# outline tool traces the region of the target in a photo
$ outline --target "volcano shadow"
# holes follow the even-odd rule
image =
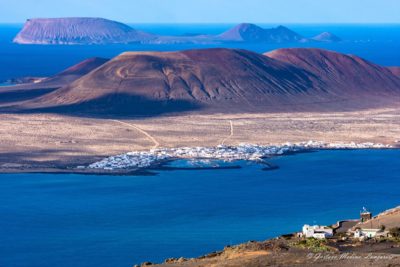
[[[12,103],[18,101],[22,101],[34,99],[38,97],[42,96],[53,91],[57,89],[57,88],[32,89],[16,89],[12,88],[11,91],[8,86],[5,90],[0,89],[0,104],[7,104]]]
[[[23,107],[15,111],[18,113],[54,113],[73,116],[86,117],[106,118],[115,117],[149,117],[158,116],[171,113],[181,113],[203,109],[202,105],[190,101],[169,99],[171,100],[161,101],[151,99],[141,96],[123,93],[116,93],[107,95],[88,101],[78,103],[55,106],[25,108]]]

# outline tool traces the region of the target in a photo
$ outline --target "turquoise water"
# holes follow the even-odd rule
[[[4,86],[8,86],[15,85],[9,82],[2,82],[1,84],[0,82],[0,87]]]
[[[400,204],[400,150],[346,150],[342,151],[322,151],[275,158],[270,161],[281,168],[273,171],[261,171],[264,166],[240,162],[241,169],[161,171],[155,176],[112,176],[49,174],[0,174],[0,266],[39,266],[44,267],[97,266],[128,266],[145,261],[159,262],[169,257],[190,257],[197,256],[222,248],[226,245],[252,240],[261,240],[278,235],[299,230],[306,223],[330,224],[344,218],[357,218],[360,210],[364,205],[376,213]]]

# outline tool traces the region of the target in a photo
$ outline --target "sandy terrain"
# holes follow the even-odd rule
[[[235,145],[240,143],[277,144],[289,141],[296,142],[311,140],[332,141],[377,142],[396,145],[396,140],[400,140],[400,108],[398,109],[379,109],[364,111],[340,113],[317,113],[233,114],[193,115],[189,114],[177,116],[129,119],[129,120],[102,119],[75,117],[47,114],[0,114],[0,165],[3,171],[22,168],[72,167],[93,162],[103,157],[135,150],[146,150],[156,147],[205,146],[214,146],[222,143]]]
[[[314,261],[314,259],[308,259],[309,255],[305,252],[296,254],[292,253],[286,253],[271,255],[252,252],[255,254],[236,255],[238,256],[232,259],[219,258],[221,257],[199,261],[190,261],[181,263],[153,265],[159,267],[237,267],[257,267],[274,266],[278,267],[285,266],[310,267],[330,267],[334,266],[351,267],[357,266],[364,267],[384,267],[399,266],[400,258],[398,255],[376,254],[350,254],[349,257],[353,257],[358,259],[342,259],[339,257],[344,257],[343,254],[335,254],[333,255],[329,253],[321,257],[335,257],[339,258],[338,260],[320,260]],[[374,258],[370,260],[368,257]]]
[[[344,242],[340,245],[333,244],[333,241],[326,241],[328,251],[316,251],[312,249],[302,248],[297,248],[292,245],[295,240],[287,240],[282,238],[260,242],[250,242],[231,247],[227,247],[223,250],[218,252],[214,252],[198,258],[190,259],[167,259],[164,263],[153,266],[162,267],[240,267],[244,266],[249,267],[280,266],[302,266],[306,267],[339,266],[347,267],[362,266],[386,267],[391,266],[399,266],[400,262],[400,251],[398,243],[387,241],[378,243],[372,242],[360,244],[348,242]],[[351,246],[344,251],[340,246]],[[150,263],[145,263],[141,265],[146,267]]]
[[[184,259],[167,259],[164,263],[154,266],[165,267],[220,267],[224,266],[228,267],[255,266],[312,266],[316,267],[329,266],[346,266],[350,267],[359,266],[400,266],[400,238],[390,237],[373,239],[362,241],[347,236],[343,238],[343,233],[333,235],[335,237],[325,240],[320,240],[299,238],[296,234],[283,236],[273,239],[260,242],[249,242],[233,246],[225,247],[222,251],[214,252],[198,258]],[[376,226],[378,219],[391,227],[400,226],[400,207],[385,211],[368,222]]]
[[[391,228],[398,227],[400,227],[400,207],[396,207],[396,208],[391,209],[379,214],[366,222],[362,223],[358,223],[360,224],[356,225],[362,228],[373,228],[378,229],[382,226],[385,226],[387,230]]]

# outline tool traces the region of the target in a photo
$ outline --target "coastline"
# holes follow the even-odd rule
[[[360,219],[352,219],[340,220],[329,226],[333,231],[333,236],[323,239],[308,238],[300,235],[296,232],[282,235],[262,241],[249,241],[241,244],[225,246],[222,250],[213,252],[194,258],[168,258],[162,263],[157,263],[145,262],[139,265],[134,266],[180,267],[231,266],[229,267],[250,266],[311,266],[318,267],[332,266],[332,263],[350,267],[355,266],[397,266],[400,262],[400,236],[370,238],[364,239],[359,239],[355,237],[351,237],[355,230],[373,221],[385,220],[390,222],[394,225],[400,226],[400,205],[393,208],[383,211],[365,222]]]
[[[149,227],[149,236],[155,236],[158,243],[167,242],[168,249],[160,256],[151,256],[151,253],[158,253],[149,248],[150,257],[148,255],[141,257],[142,253],[130,250],[124,254],[130,267],[134,264],[148,260],[155,262],[163,262],[165,258],[183,256],[188,258],[195,257],[206,254],[207,252],[221,249],[228,244],[239,244],[248,240],[264,240],[285,233],[293,232],[299,229],[303,222],[310,222],[305,217],[297,222],[295,228],[288,229],[284,222],[274,229],[270,228],[269,221],[270,219],[266,212],[269,206],[279,207],[280,203],[286,198],[289,205],[297,204],[296,199],[301,198],[301,188],[297,187],[302,182],[296,175],[292,176],[292,189],[289,189],[290,185],[289,180],[286,182],[285,173],[295,173],[298,169],[309,186],[314,181],[319,184],[319,175],[312,176],[314,168],[318,168],[323,176],[327,166],[331,166],[333,173],[339,174],[344,172],[342,166],[347,166],[342,164],[350,160],[350,165],[357,166],[362,168],[364,161],[371,157],[376,164],[373,165],[374,172],[368,171],[360,172],[366,174],[370,173],[379,174],[380,170],[384,169],[388,170],[399,169],[395,167],[392,169],[390,165],[397,165],[398,160],[393,161],[397,156],[399,150],[356,150],[352,151],[322,151],[314,153],[307,153],[289,157],[283,156],[273,159],[270,161],[283,166],[281,170],[269,173],[261,172],[260,167],[254,164],[245,163],[245,166],[249,165],[251,167],[239,170],[192,172],[194,171],[182,172],[162,172],[154,177],[129,177],[66,175],[26,175],[4,176],[4,182],[9,182],[22,185],[21,189],[25,191],[25,181],[31,181],[36,185],[33,191],[38,192],[38,198],[41,191],[46,192],[49,190],[59,195],[61,189],[67,193],[63,199],[68,199],[71,195],[71,191],[76,189],[79,193],[85,187],[91,196],[97,187],[95,194],[111,201],[117,196],[122,206],[126,200],[135,205],[136,201],[135,192],[141,192],[140,195],[146,195],[148,200],[156,205],[153,201],[157,199],[163,204],[163,194],[173,195],[179,193],[182,195],[174,200],[192,200],[197,199],[196,194],[202,197],[198,200],[198,209],[193,205],[196,201],[187,201],[188,212],[193,209],[194,218],[202,218],[202,211],[209,208],[203,208],[203,203],[207,203],[202,199],[207,199],[211,193],[217,200],[222,198],[220,196],[226,192],[236,192],[234,194],[228,193],[225,204],[217,213],[222,214],[231,207],[234,208],[228,213],[236,218],[235,214],[242,219],[241,222],[243,231],[240,237],[236,235],[234,229],[236,223],[235,220],[229,220],[224,223],[225,216],[221,217],[219,229],[227,229],[230,222],[232,234],[229,235],[236,240],[231,242],[228,236],[218,242],[214,243],[206,241],[211,237],[213,239],[212,230],[209,236],[203,234],[202,243],[196,244],[196,240],[189,238],[190,242],[179,244],[172,242],[168,243],[174,235],[163,240],[155,235],[151,235],[153,226]],[[336,221],[336,218],[354,218],[353,213],[343,215],[339,206],[335,205],[339,210],[335,215],[330,217],[325,223],[332,223]],[[256,229],[252,227],[253,223],[257,224],[258,218],[255,221],[245,222],[257,215],[265,219],[257,233],[253,234],[250,233]],[[142,243],[137,243],[135,236],[140,235],[140,231],[135,231],[135,226],[131,224],[128,228],[138,233],[129,238],[131,245],[141,247]],[[132,212],[131,205],[126,203],[127,210],[118,212],[124,216],[128,214],[132,218],[136,218],[140,213]],[[159,221],[163,224],[162,229],[170,228],[174,229],[175,221],[175,213],[173,210],[171,214],[172,221],[168,226],[164,220]],[[174,245],[178,246],[191,243],[193,250],[189,247],[184,251],[177,253],[175,251]],[[342,183],[338,183],[333,176],[329,176],[324,179],[328,186]],[[399,201],[396,199],[393,201],[386,201],[387,204],[379,208],[380,211],[395,205]],[[340,179],[346,184],[350,180],[353,172],[344,179]],[[173,163],[174,166],[181,165],[185,166],[185,161],[181,160],[177,163]],[[109,211],[114,206],[101,201]],[[326,158],[331,164],[317,164]],[[373,174],[370,178],[372,186],[375,182],[374,177],[380,177]],[[244,203],[243,211],[236,210],[234,207],[241,207],[240,203]],[[356,213],[363,203],[352,207]],[[110,217],[109,212],[104,211],[103,213],[106,218],[114,218],[114,216]],[[317,220],[323,219],[324,214],[318,213]],[[274,196],[276,203],[270,203],[270,196]],[[334,200],[337,195],[333,193],[329,203]],[[352,158],[359,162],[356,164],[351,164]],[[397,184],[397,182],[392,183],[389,178],[387,185]],[[389,192],[396,192],[392,187],[388,187]],[[320,197],[324,198],[328,195],[321,192]],[[110,192],[126,192],[122,194],[114,194]],[[248,213],[246,206],[254,211]],[[171,202],[180,203],[182,201],[175,201],[170,198]],[[190,233],[195,233],[199,227],[197,227]],[[340,164],[335,163],[335,159],[339,159]],[[169,201],[166,205],[167,209],[171,205]],[[145,209],[149,212],[153,213],[153,209]],[[194,196],[194,198],[187,199],[188,195]],[[126,235],[125,231],[121,232],[122,237]],[[206,228],[200,233],[207,233]],[[261,246],[268,245],[268,243],[261,243]],[[119,229],[120,225],[116,225],[115,229]],[[259,246],[259,242],[251,245]],[[187,214],[182,209],[181,214]],[[81,200],[85,201],[86,197],[82,197]],[[378,160],[382,160],[382,167]],[[383,182],[376,178],[376,182]],[[147,185],[145,187],[139,186],[141,184]],[[304,207],[308,207],[307,200]],[[45,182],[43,188],[41,181]],[[291,195],[295,196],[292,198],[287,198]],[[247,199],[252,200],[247,204]],[[163,214],[163,208],[161,208],[161,214]],[[251,232],[246,234],[247,229]],[[275,188],[274,184],[280,186]],[[314,192],[314,190],[309,190],[308,192]],[[40,205],[47,205],[45,202]],[[104,190],[109,193],[104,194]],[[389,196],[383,198],[387,200]],[[120,248],[125,248],[121,244]],[[63,181],[61,184],[57,181]],[[49,184],[52,188],[48,188]],[[157,222],[159,220],[151,220]],[[254,188],[254,191],[249,189]],[[357,167],[355,169],[357,174]],[[245,185],[249,186],[247,189]],[[245,254],[250,253],[246,251]],[[384,193],[385,191],[379,190]]]
[[[400,54],[396,47],[400,44],[400,24],[378,24],[379,20],[397,20],[390,5],[342,3],[290,5],[259,3],[236,4],[172,3],[147,6],[143,3],[103,3],[84,4],[20,5],[14,17],[11,2],[6,15],[13,19],[33,13],[70,16],[80,12],[94,15],[131,17],[136,13],[151,22],[121,26],[138,28],[131,38],[151,38],[165,34],[160,46],[144,42],[142,52],[139,43],[72,46],[62,44],[58,46],[19,45],[10,42],[22,25],[4,25],[0,42],[3,46],[3,71],[0,83],[0,165],[1,187],[0,266],[26,265],[46,267],[103,266],[160,267],[262,267],[266,266],[329,267],[400,267],[400,206],[400,202],[400,150]],[[243,40],[264,38],[260,32],[269,25],[240,24],[231,29],[229,24],[181,24],[178,19],[202,20],[246,17],[250,20],[280,18],[297,19],[301,22],[288,25],[303,35],[309,36],[327,31],[308,40],[322,38],[321,42],[267,43]],[[227,34],[243,41],[222,45],[201,43],[201,32],[214,36],[228,29]],[[356,230],[362,234],[362,228],[387,233],[377,238],[356,238]],[[89,33],[76,34],[76,26],[63,29],[82,41]],[[276,34],[287,40],[292,34],[280,25]],[[199,43],[185,44],[179,41],[196,38]],[[364,221],[363,213],[368,210],[375,213]],[[334,236],[326,236],[323,228],[331,230]],[[398,228],[398,235],[389,236],[393,228]],[[308,237],[305,228],[316,230]],[[165,17],[165,23],[151,23]],[[301,24],[302,19],[318,23]],[[334,40],[339,36],[349,40]],[[107,33],[106,26],[100,32]]]
[[[149,170],[135,169],[114,171],[98,170],[78,169],[74,168],[54,167],[40,167],[38,168],[0,168],[0,174],[70,174],[93,175],[100,175],[123,176],[146,176],[157,175]]]
[[[236,146],[242,143],[247,143],[265,145],[278,145],[287,142],[297,143],[306,140],[323,140],[327,142],[361,143],[368,142],[387,144],[399,147],[399,108],[396,109],[378,109],[363,111],[314,114],[315,113],[227,114],[200,115],[192,114],[151,118],[127,118],[122,120],[128,124],[119,123],[107,118],[97,118],[75,117],[52,114],[2,114],[0,119],[2,140],[0,156],[0,172],[39,172],[44,169],[48,171],[73,172],[83,172],[72,169],[79,165],[88,165],[114,155],[118,155],[133,151],[148,151],[156,144],[136,128],[127,125],[132,125],[145,131],[159,142],[159,147],[169,148],[218,146],[227,137],[226,145]],[[230,121],[233,122],[234,135],[230,136]],[[121,170],[116,173],[125,173],[128,171]],[[386,131],[389,126],[392,131]],[[91,170],[84,173],[93,173]]]
[[[389,149],[394,147],[390,145],[386,145],[378,143],[328,143],[320,141],[307,141],[305,142],[293,143],[287,142],[280,145],[271,145],[241,144],[234,146],[219,145],[215,147],[190,147],[168,148],[158,148],[147,151],[134,151],[123,154],[107,157],[100,161],[95,162],[87,166],[80,166],[77,168],[84,169],[122,170],[133,168],[143,169],[152,167],[160,162],[162,163],[169,160],[183,159],[190,160],[218,160],[226,162],[232,162],[240,160],[262,163],[268,167],[265,168],[273,169],[277,167],[269,163],[264,159],[279,156],[283,156],[296,153],[301,153],[319,150],[359,149]]]
[[[261,170],[266,171],[279,169],[280,167],[269,162],[268,159],[269,159],[279,156],[288,156],[306,153],[311,153],[326,150],[338,151],[339,150],[379,150],[383,149],[388,150],[395,150],[400,149],[400,146],[384,146],[380,147],[374,147],[356,148],[352,147],[333,148],[321,147],[317,148],[313,147],[305,147],[288,150],[283,153],[279,154],[262,155],[259,159],[231,159],[192,157],[175,157],[167,158],[155,161],[149,165],[144,167],[137,167],[112,169],[79,167],[71,165],[61,165],[43,166],[24,164],[12,164],[17,166],[16,167],[3,167],[10,164],[4,164],[0,166],[0,174],[30,174],[28,173],[37,174],[41,173],[50,174],[71,174],[94,175],[129,176],[150,176],[157,175],[157,171],[191,170],[207,170],[230,169],[237,169],[242,167],[236,164],[229,166],[201,167],[174,167],[166,166],[169,162],[173,162],[177,160],[220,160],[228,162],[234,162],[237,160],[251,161],[266,166]],[[99,158],[97,157],[92,159],[95,160]]]

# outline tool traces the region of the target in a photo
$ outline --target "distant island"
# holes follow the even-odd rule
[[[16,36],[13,41],[20,44],[89,44],[128,43],[155,39],[153,35],[139,31],[133,29],[127,25],[114,21],[98,18],[39,18],[35,19],[28,19],[23,28]]]
[[[206,44],[230,43],[234,42],[253,43],[293,43],[316,42],[340,42],[340,38],[329,32],[325,32],[313,37],[307,38],[283,26],[279,26],[275,28],[265,29],[254,24],[246,23],[239,24],[223,33],[215,35],[199,34],[189,34],[178,36],[166,36],[153,34],[134,29],[126,24],[102,18],[91,18],[77,17],[75,18],[42,18],[28,19],[23,28],[13,40],[14,43],[23,44],[39,44],[44,45],[48,44],[71,45],[136,43],[143,44],[177,44],[181,43]]]

